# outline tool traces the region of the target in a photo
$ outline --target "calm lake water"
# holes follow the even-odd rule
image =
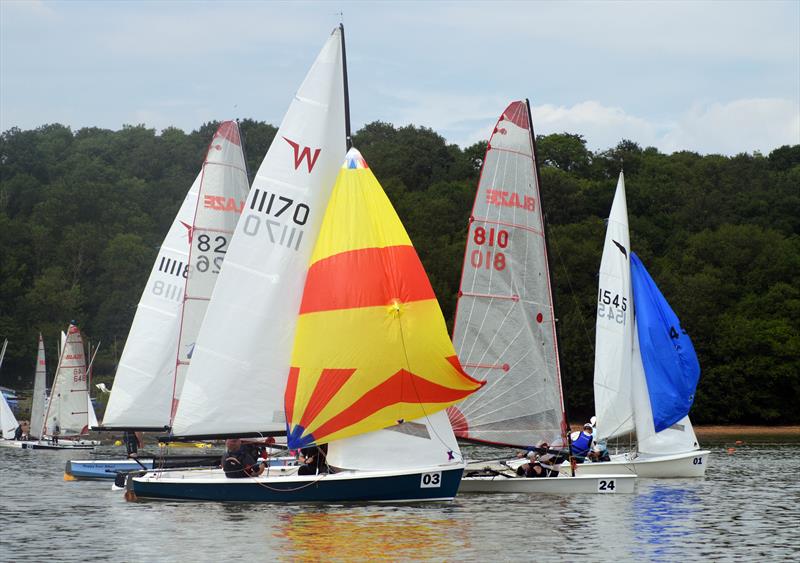
[[[0,448],[0,561],[182,561],[355,560],[578,561],[700,561],[708,559],[764,561],[797,560],[800,543],[800,441],[799,437],[761,436],[749,438],[730,455],[727,451],[741,436],[702,440],[711,451],[707,478],[690,480],[640,480],[635,495],[579,495],[569,496],[479,495],[460,496],[452,503],[421,505],[269,505],[161,502],[125,502],[121,492],[111,492],[109,482],[63,481],[64,461],[91,457],[77,452],[24,451]],[[120,448],[102,447],[99,453],[118,455]],[[471,456],[487,451],[466,449]]]

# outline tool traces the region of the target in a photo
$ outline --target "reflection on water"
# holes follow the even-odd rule
[[[275,505],[157,502],[128,503],[105,482],[63,482],[64,462],[77,453],[0,449],[0,561],[84,561],[99,560],[150,561],[216,561],[241,557],[248,561],[277,560],[461,560],[526,561],[546,558],[561,561],[681,561],[709,559],[791,560],[796,554],[800,499],[800,443],[741,445],[729,456],[726,443],[712,446],[707,478],[692,480],[640,480],[636,495],[464,495],[449,503],[417,505]]]
[[[317,559],[326,554],[338,560],[379,559],[418,559],[422,557],[440,560],[450,558],[469,545],[468,527],[465,522],[448,516],[448,508],[441,505],[410,507],[386,507],[365,505],[356,507],[339,506],[314,508],[281,515],[275,530],[275,537],[286,541],[284,555],[303,560]]]

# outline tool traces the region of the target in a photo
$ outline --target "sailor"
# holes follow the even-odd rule
[[[539,461],[534,461],[524,464],[517,469],[517,475],[528,478],[533,478],[548,477],[549,473],[542,465]]]
[[[18,441],[22,440],[23,433],[22,424],[19,424],[15,431],[13,440]]]
[[[589,458],[594,462],[604,462],[611,461],[611,459],[607,449],[606,442],[603,440],[596,443],[592,450],[589,454]]]
[[[298,475],[314,475],[328,472],[328,467],[326,462],[327,444],[320,447],[310,447],[301,449],[299,459],[301,466],[298,471]]]
[[[139,441],[138,437],[136,433],[132,431],[125,431],[123,436],[123,440],[125,444],[128,458],[133,458],[137,457],[138,453]]]
[[[242,443],[240,439],[228,439],[226,442],[226,452],[222,458],[222,466],[227,478],[241,478],[258,476],[262,474],[264,470],[264,465],[257,462],[249,452],[242,447]]]
[[[578,432],[573,432],[571,435],[571,454],[576,457],[579,463],[583,461],[588,455],[592,448],[593,436],[593,428],[592,424],[587,422],[584,426],[582,431]]]
[[[52,444],[57,446],[59,442],[59,438],[61,431],[60,425],[57,418],[53,418],[53,428],[51,436]]]

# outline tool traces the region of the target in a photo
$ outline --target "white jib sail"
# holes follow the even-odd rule
[[[552,443],[562,435],[563,407],[554,318],[540,196],[527,103],[519,101],[510,104],[499,120],[490,139],[470,221],[453,337],[455,348],[464,369],[475,379],[487,381],[486,385],[449,410],[456,436],[498,444],[524,446],[545,441]]]
[[[221,123],[211,142],[203,166],[198,198],[191,228],[188,275],[186,281],[177,352],[177,360],[173,387],[171,416],[174,416],[199,332],[234,231],[244,206],[249,187],[238,124],[232,120]]]
[[[85,352],[80,332],[75,325],[70,325],[57,369],[45,418],[44,435],[52,435],[58,426],[61,436],[78,436],[88,427],[87,399],[88,395]]]
[[[188,276],[189,235],[197,203],[202,171],[193,182],[161,246],[138,306],[117,370],[103,421],[106,428],[134,428],[139,427],[162,428],[169,424],[180,323],[180,318],[186,274]]]
[[[29,434],[32,438],[41,439],[47,398],[46,391],[46,364],[43,340],[40,333],[38,343],[38,349],[32,399],[30,426]]]
[[[13,439],[17,428],[19,424],[5,398],[5,396],[0,393],[0,428],[2,431],[2,437],[6,439]]]
[[[338,170],[346,152],[341,32],[337,28],[326,43],[297,93],[258,171],[233,237],[195,346],[192,362],[186,377],[173,427],[174,435],[231,434],[256,431],[285,431],[284,390],[288,374],[297,317],[310,257]]]
[[[624,175],[620,174],[608,222],[600,269],[597,303],[594,383],[594,396],[597,421],[597,439],[602,440],[628,433],[634,429],[634,422],[631,391],[631,354],[633,347],[633,307],[630,271],[630,242],[624,180]]]

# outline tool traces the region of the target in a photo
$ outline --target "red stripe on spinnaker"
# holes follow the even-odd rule
[[[338,392],[356,370],[354,369],[342,369],[327,368],[323,369],[306,407],[299,424],[299,425],[307,429],[319,413]]]
[[[297,386],[299,375],[299,368],[295,367],[290,367],[289,373],[285,390],[284,399],[285,404],[284,407],[286,420],[290,422],[293,420],[293,411],[295,403]]]
[[[422,265],[413,247],[408,245],[380,248],[367,248],[343,252],[315,262],[309,269],[300,310],[300,314],[334,310],[388,305],[397,300],[402,303],[433,299],[435,295]]]
[[[313,432],[315,439],[319,441],[325,437],[357,423],[384,408],[400,403],[426,404],[451,403],[462,399],[474,391],[471,389],[454,389],[442,386],[431,382],[405,370],[401,370],[379,385],[371,389],[344,411],[335,416],[322,425]]]

